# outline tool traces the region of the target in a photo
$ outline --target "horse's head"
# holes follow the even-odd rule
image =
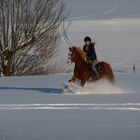
[[[74,47],[69,47],[69,50],[67,63],[70,64],[74,63],[76,58],[75,59],[76,55],[76,47],[72,46]]]
[[[86,56],[83,50],[80,48],[73,46],[74,47],[70,47],[69,50],[68,58],[67,63],[70,64],[71,64],[77,61],[79,62],[84,61],[86,61]]]

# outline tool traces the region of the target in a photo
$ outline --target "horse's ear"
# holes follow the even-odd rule
[[[74,53],[76,51],[76,47],[74,45],[73,50]]]
[[[74,51],[76,50],[76,47],[69,47],[69,50],[73,52]]]

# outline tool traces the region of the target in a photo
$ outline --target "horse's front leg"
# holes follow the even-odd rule
[[[78,80],[74,75],[72,78],[72,80],[71,78],[68,82],[72,83]]]
[[[81,85],[83,88],[86,82],[85,80],[81,80],[80,86]]]
[[[72,83],[73,83],[79,79],[77,77],[73,76],[72,79],[71,79],[67,82]],[[69,91],[68,90],[68,86],[65,86],[63,90],[65,92]]]

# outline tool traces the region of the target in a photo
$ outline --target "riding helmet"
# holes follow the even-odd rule
[[[84,41],[90,41],[91,43],[91,38],[88,36],[87,35],[84,39]]]

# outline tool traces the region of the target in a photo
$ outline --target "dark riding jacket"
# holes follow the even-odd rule
[[[87,56],[87,60],[88,60],[92,61],[97,60],[97,56],[95,50],[95,43],[94,42],[92,43],[88,46],[84,45],[83,47],[83,51],[86,52]]]

